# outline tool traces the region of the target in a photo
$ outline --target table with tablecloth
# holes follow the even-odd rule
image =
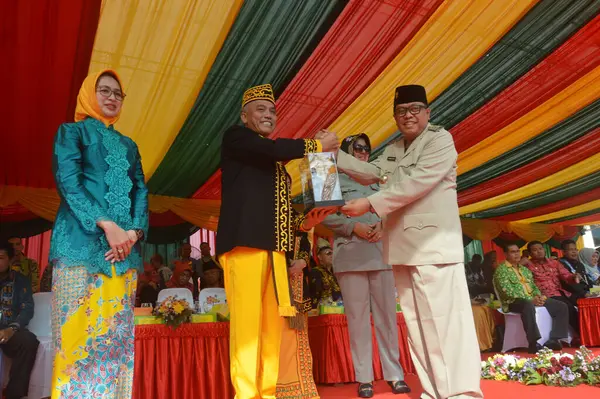
[[[578,300],[577,304],[579,312],[581,344],[585,346],[600,346],[600,298],[584,298]]]
[[[342,314],[337,315],[323,315],[309,318],[309,340],[313,357],[313,366],[314,376],[316,384],[355,382],[355,376],[351,353],[346,316]],[[408,334],[403,314],[397,312],[397,318],[399,334],[400,362],[406,374],[415,374],[415,369],[410,356],[407,339]],[[375,335],[373,330],[373,362],[375,379],[382,379],[383,375]]]
[[[229,322],[214,322],[212,323],[186,323],[175,329],[162,324],[154,325],[136,325],[135,330],[135,363],[133,399],[163,399],[167,398],[188,399],[221,399],[233,397],[233,388],[230,381],[229,366]]]

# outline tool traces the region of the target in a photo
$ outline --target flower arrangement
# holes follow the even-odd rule
[[[164,320],[165,324],[173,328],[176,328],[185,322],[190,322],[193,311],[188,304],[187,301],[171,296],[169,296],[155,307],[152,314],[161,318]]]
[[[482,379],[505,381],[517,381],[527,385],[537,385],[541,384],[564,387],[576,386],[581,384],[600,385],[600,356],[595,357],[589,349],[582,347],[573,355],[563,353],[555,354],[552,350],[545,348],[541,350],[532,358],[522,358],[512,355],[496,355],[482,362]]]

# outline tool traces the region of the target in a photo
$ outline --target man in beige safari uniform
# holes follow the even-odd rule
[[[388,146],[380,157],[371,163],[362,162],[340,151],[338,155],[338,168],[363,185],[381,182],[381,191],[366,198],[349,201],[342,211],[352,217],[371,211],[383,218],[383,239],[385,262],[393,266],[398,293],[408,328],[411,352],[424,392],[421,397],[429,399],[464,398],[483,398],[480,388],[480,356],[465,274],[462,235],[457,202],[456,183],[456,165],[457,155],[451,134],[441,127],[429,124],[430,111],[424,87],[415,85],[397,87],[394,102],[394,118],[403,138]]]

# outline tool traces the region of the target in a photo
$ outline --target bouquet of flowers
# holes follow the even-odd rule
[[[575,386],[584,383],[590,385],[600,385],[600,356],[594,357],[592,351],[582,346],[574,355],[563,353],[555,354],[552,350],[545,348],[541,350],[532,358],[522,358],[512,355],[495,355],[482,363],[482,378],[503,381],[517,381],[529,385],[537,385],[541,384],[564,387]]]
[[[155,307],[152,314],[161,318],[164,320],[165,324],[173,328],[176,328],[184,322],[190,322],[193,311],[186,301],[173,296],[169,296]]]

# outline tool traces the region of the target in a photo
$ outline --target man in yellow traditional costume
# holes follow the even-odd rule
[[[222,200],[217,237],[217,254],[224,270],[225,286],[230,312],[230,350],[231,376],[237,399],[275,398],[279,367],[279,357],[283,318],[296,316],[296,309],[291,303],[285,252],[293,250],[295,231],[309,229],[327,216],[327,212],[317,211],[305,216],[292,212],[288,174],[282,162],[304,157],[309,152],[336,151],[339,145],[336,135],[330,135],[322,140],[304,139],[267,139],[275,129],[277,117],[272,86],[267,84],[248,89],[243,96],[241,118],[244,126],[233,126],[225,132],[222,143],[221,161],[222,177]]]

